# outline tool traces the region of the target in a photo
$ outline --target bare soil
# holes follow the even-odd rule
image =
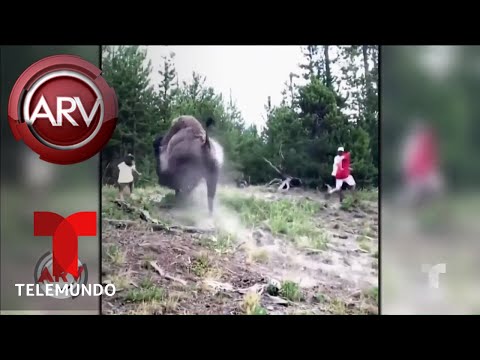
[[[117,292],[113,297],[103,299],[103,314],[317,314],[378,314],[378,203],[376,198],[364,198],[346,207],[341,207],[337,196],[326,199],[322,193],[291,190],[284,194],[257,187],[249,187],[236,192],[270,201],[285,199],[312,201],[320,204],[320,210],[313,215],[315,226],[325,232],[326,244],[323,248],[310,247],[286,237],[272,234],[267,226],[249,227],[243,224],[234,240],[214,232],[154,231],[140,218],[135,226],[123,229],[107,223],[103,223],[103,280],[116,284]],[[156,216],[175,224],[178,219],[177,210],[156,208]],[[227,213],[219,210],[216,225],[227,229],[234,226],[227,221]]]

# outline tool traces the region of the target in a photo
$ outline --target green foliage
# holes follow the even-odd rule
[[[223,204],[238,213],[243,223],[253,226],[263,226],[269,230],[273,235],[283,235],[301,246],[323,249],[328,241],[328,239],[324,232],[315,225],[315,216],[320,212],[320,204],[314,201],[302,200],[279,199],[274,201],[265,200],[251,196],[234,195],[227,193],[221,193],[219,194]]]
[[[279,175],[263,160],[268,159],[284,173],[301,178],[308,187],[321,187],[332,181],[330,173],[337,146],[343,146],[352,153],[352,168],[359,187],[378,186],[378,85],[378,48],[374,46],[309,46],[304,49],[306,63],[299,66],[302,75],[291,73],[283,93],[284,99],[279,106],[266,105],[266,123],[263,129],[247,126],[240,112],[231,98],[227,99],[206,84],[206,77],[193,71],[191,81],[179,83],[175,67],[175,54],[164,57],[159,72],[161,80],[157,83],[151,83],[152,66],[147,60],[147,49],[137,46],[116,46],[104,48],[103,70],[105,78],[117,92],[120,110],[119,121],[114,136],[102,154],[103,182],[113,184],[116,177],[116,165],[126,153],[131,152],[136,156],[137,167],[143,174],[136,185],[151,185],[157,183],[152,144],[157,135],[166,132],[172,119],[180,115],[191,114],[202,121],[211,116],[217,121],[211,135],[223,145],[226,159],[223,180],[246,179],[252,184],[264,184]],[[300,87],[295,84],[293,79],[305,79]]]
[[[292,281],[284,281],[281,286],[280,293],[281,296],[289,300],[294,302],[301,301],[302,299],[302,294],[300,288],[298,284]]]

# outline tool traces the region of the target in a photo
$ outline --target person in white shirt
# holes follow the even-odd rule
[[[339,166],[341,167],[341,165],[343,158],[343,153],[344,149],[343,147],[339,147],[337,150],[337,154],[334,158],[332,172],[331,174],[335,181],[336,181],[336,176]],[[326,184],[329,194],[331,193],[333,188],[328,184]],[[337,181],[335,187],[336,188],[337,186]]]
[[[340,194],[340,202],[343,198],[342,193],[342,187],[345,182],[349,187],[355,189],[356,183],[353,177],[350,173],[351,169],[350,164],[350,152],[345,152],[344,147],[339,147],[337,150],[337,154],[334,159],[332,174],[331,174],[335,179],[335,187],[333,188],[328,184],[326,184],[328,191],[328,195],[338,191]]]
[[[343,153],[344,149],[343,147],[339,147],[337,150],[337,154],[334,158],[332,173],[331,175],[334,177],[335,177],[339,166],[341,163],[343,159]]]
[[[120,200],[125,200],[123,195],[126,187],[130,188],[129,189],[129,194],[131,195],[133,191],[133,184],[134,180],[133,173],[134,171],[138,176],[142,175],[136,169],[134,161],[134,157],[132,154],[128,154],[125,158],[123,162],[118,165],[119,173],[117,183],[118,183]]]

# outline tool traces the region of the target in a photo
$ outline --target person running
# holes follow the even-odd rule
[[[410,203],[417,205],[427,202],[440,193],[443,187],[443,183],[439,163],[439,154],[436,134],[434,128],[423,122],[419,122],[415,124],[406,140],[403,151],[402,168],[404,185],[404,189],[403,199]]]
[[[356,183],[351,173],[350,160],[351,162],[350,152],[345,152],[344,147],[339,147],[337,150],[337,154],[334,159],[332,175],[335,177],[335,188],[333,188],[327,184],[328,190],[328,194],[330,195],[333,193],[338,191],[340,196],[340,203],[343,199],[342,187],[345,182],[353,191],[355,189]]]
[[[129,187],[129,195],[133,194],[133,185],[134,179],[133,175],[134,171],[138,176],[142,175],[136,169],[134,160],[134,156],[132,154],[128,154],[124,159],[125,160],[118,165],[119,173],[117,182],[118,184],[120,201],[124,201],[124,193],[126,188]]]

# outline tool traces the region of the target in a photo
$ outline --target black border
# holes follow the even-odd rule
[[[343,45],[361,44],[404,45],[450,45],[459,44],[466,45],[479,44],[473,12],[457,11],[463,8],[447,7],[448,18],[442,18],[440,13],[422,12],[419,7],[397,6],[385,16],[377,16],[371,4],[363,3],[346,6],[342,4],[338,6],[324,2],[316,8],[314,3],[305,6],[269,7],[262,11],[259,5],[252,7],[235,5],[233,10],[228,10],[222,13],[220,8],[211,6],[204,3],[189,5],[187,12],[184,3],[180,3],[176,8],[173,3],[165,4],[158,10],[150,11],[144,8],[129,6],[124,17],[112,9],[107,13],[79,17],[84,12],[72,11],[68,12],[67,26],[59,27],[58,17],[46,16],[42,17],[42,26],[36,27],[34,31],[18,31],[5,21],[0,24],[0,44],[9,45],[38,45],[42,44],[57,45],[88,45],[92,46],[101,44],[116,45],[146,45],[288,45],[322,44]],[[24,24],[38,23],[38,15],[28,20],[28,15],[24,11],[22,19]],[[454,31],[450,25],[457,17],[463,20],[456,23]],[[98,25],[91,26],[95,20]]]
[[[291,350],[297,358],[303,350],[307,356],[326,357],[328,352],[332,351],[334,357],[343,358],[350,351],[355,357],[364,356],[371,357],[378,354],[378,346],[394,346],[381,354],[405,348],[411,349],[415,346],[426,345],[430,352],[439,349],[444,350],[444,345],[453,343],[455,335],[462,335],[463,345],[474,341],[475,332],[468,328],[468,324],[478,324],[479,316],[451,316],[448,322],[441,316],[417,315],[409,318],[404,316],[343,316],[339,315],[325,316],[216,316],[203,315],[167,316],[140,316],[122,315],[100,316],[95,315],[78,317],[70,316],[19,316],[3,316],[2,325],[6,328],[26,329],[30,330],[22,333],[22,341],[28,341],[28,334],[33,339],[58,339],[55,346],[64,346],[71,350],[71,340],[66,337],[77,335],[82,342],[80,351],[91,350],[93,343],[100,341],[100,346],[111,355],[116,351],[124,355],[127,348],[135,348],[136,352],[154,351],[157,356],[167,355],[167,348],[174,348],[184,354],[189,351],[197,356],[218,354],[231,357],[232,352],[247,351],[249,355],[254,351],[256,356],[263,352],[270,358],[276,358]],[[18,331],[6,331],[5,345],[9,336],[18,338]],[[34,346],[25,349],[35,351],[38,356],[38,348]],[[88,339],[81,338],[82,332],[78,329],[83,330],[83,335],[89,335]],[[35,330],[42,329],[42,336]],[[180,347],[175,345],[175,341],[180,343]],[[383,328],[379,325],[389,326]]]
[[[382,117],[381,106],[382,76],[382,46],[378,46],[378,76],[377,81],[378,97],[377,101],[378,109],[378,123],[377,127],[378,131],[378,162],[377,166],[378,172],[378,219],[377,217],[378,225],[378,291],[378,313],[382,315],[382,276],[382,243],[381,239],[382,237],[382,190],[381,171],[382,157],[381,144],[382,140],[381,131],[381,121]]]

